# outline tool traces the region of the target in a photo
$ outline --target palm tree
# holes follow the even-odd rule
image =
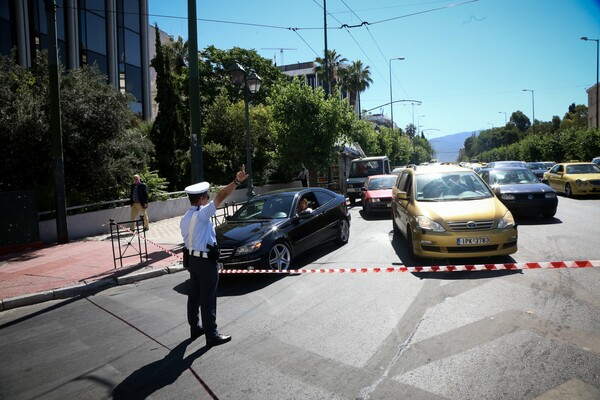
[[[329,84],[330,92],[335,83],[338,82],[338,77],[340,66],[348,61],[346,58],[344,58],[334,50],[327,50],[327,60],[329,80]],[[318,65],[314,67],[314,71],[317,75],[322,81],[325,79],[325,62],[324,58],[318,57],[314,60]]]
[[[366,90],[373,81],[371,77],[369,66],[363,66],[362,61],[358,60],[355,61],[347,68],[340,70],[340,78],[341,88],[348,91],[350,94],[350,105],[355,108],[358,102],[358,112],[360,116],[360,109],[361,111],[360,102],[360,93]]]

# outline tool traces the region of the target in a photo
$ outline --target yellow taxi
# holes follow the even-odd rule
[[[600,167],[592,162],[570,162],[568,163],[560,163],[556,164],[548,171],[544,173],[542,181],[554,189],[555,191],[563,193],[568,197],[580,195],[587,195],[600,194]]]
[[[504,206],[478,174],[471,169],[448,165],[408,167],[401,172],[392,191],[392,215],[394,232],[402,235],[406,238],[410,254],[414,257],[443,258],[486,257],[512,254],[516,252],[518,235],[517,226],[511,212]]]

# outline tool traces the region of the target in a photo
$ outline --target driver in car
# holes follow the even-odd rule
[[[298,204],[297,211],[298,215],[307,214],[312,213],[313,210],[309,207],[308,206],[308,201],[305,197],[301,199]]]

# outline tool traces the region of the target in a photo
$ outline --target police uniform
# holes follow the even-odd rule
[[[216,214],[216,206],[212,200],[204,206],[193,206],[185,213],[180,222],[180,228],[184,243],[184,263],[190,274],[190,284],[187,303],[187,318],[190,326],[191,338],[194,339],[205,333],[207,344],[218,344],[230,340],[229,336],[219,334],[217,330],[216,317],[216,300],[219,277],[217,261],[218,256],[213,255],[211,248],[216,245],[216,236],[211,217]],[[208,191],[210,186],[207,181],[189,186],[184,191],[189,194],[200,194]],[[198,325],[201,319],[202,326]]]

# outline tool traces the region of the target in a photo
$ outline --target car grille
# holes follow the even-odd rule
[[[225,248],[221,247],[220,250],[220,255],[219,259],[222,260],[227,259],[231,257],[234,251],[234,248]]]
[[[592,180],[588,181],[591,185],[596,186],[600,186],[600,180]]]
[[[494,220],[484,220],[480,221],[457,221],[447,222],[451,230],[457,232],[468,231],[472,231],[491,230],[494,225]]]
[[[522,194],[515,194],[515,199],[518,200],[526,200],[541,199],[545,199],[545,193],[537,193],[533,194],[529,193],[524,193]]]

